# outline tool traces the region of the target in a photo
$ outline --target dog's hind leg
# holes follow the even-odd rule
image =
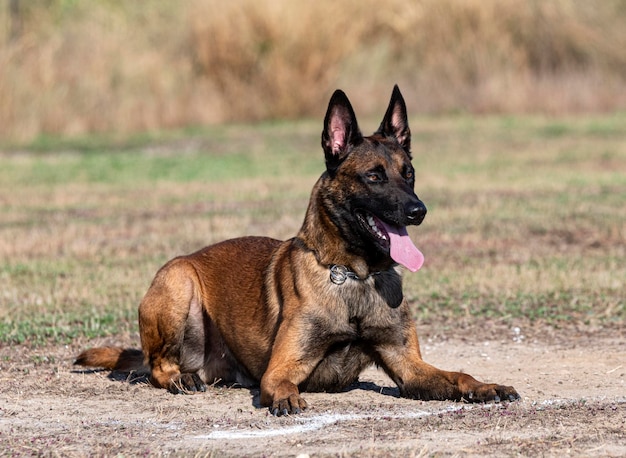
[[[182,393],[205,391],[206,385],[198,373],[203,366],[205,347],[205,325],[204,321],[196,271],[186,260],[179,258],[170,262],[159,271],[139,307],[139,322],[142,347],[147,362],[151,370],[150,382],[155,386],[165,388],[174,393]]]

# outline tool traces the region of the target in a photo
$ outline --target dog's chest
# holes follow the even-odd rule
[[[384,313],[385,310],[391,309],[395,309],[400,306],[403,301],[402,283],[400,274],[394,270],[378,272],[369,276],[365,279],[348,278],[343,284],[339,284],[331,290],[338,296],[338,300],[346,305],[353,316],[366,316],[372,313]]]
[[[370,314],[376,310],[386,306],[386,302],[382,296],[375,288],[373,280],[369,279],[365,281],[357,280],[349,280],[342,285],[332,288],[332,292],[335,297],[335,301],[345,308],[350,317],[357,317],[361,318]]]
[[[397,274],[374,279],[370,277],[366,280],[349,280],[342,284],[330,286],[326,297],[334,322],[332,326],[336,329],[338,334],[349,334],[354,339],[369,339],[373,336],[378,336],[373,340],[380,340],[379,336],[384,335],[387,330],[396,328],[400,322],[406,318],[406,307],[402,306],[403,302],[400,278]]]

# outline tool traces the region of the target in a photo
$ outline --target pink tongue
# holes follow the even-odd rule
[[[411,240],[405,227],[397,227],[388,225],[384,222],[380,221],[389,235],[390,241],[390,255],[393,260],[409,269],[410,271],[414,272],[420,269],[424,262],[424,255],[415,246]]]

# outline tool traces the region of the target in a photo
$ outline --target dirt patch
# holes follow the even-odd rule
[[[106,372],[77,370],[71,364],[76,354],[85,347],[110,343],[136,345],[136,338],[75,343],[69,346],[37,348],[7,347],[0,349],[0,455],[105,455],[326,456],[509,456],[514,455],[537,456],[626,456],[626,338],[622,329],[578,332],[574,330],[544,333],[532,329],[499,327],[464,329],[459,332],[433,332],[433,327],[421,330],[423,358],[441,368],[466,371],[482,380],[514,385],[522,396],[521,402],[484,405],[471,405],[449,402],[424,402],[401,399],[389,379],[374,367],[364,373],[359,384],[340,394],[310,393],[305,396],[311,408],[300,416],[274,418],[265,409],[256,407],[258,391],[215,386],[202,394],[191,396],[174,395],[150,387],[140,379],[117,379]]]

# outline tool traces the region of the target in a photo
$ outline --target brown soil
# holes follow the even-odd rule
[[[73,357],[85,347],[112,343],[136,346],[137,338],[107,339],[46,348],[8,347],[0,349],[0,455],[81,455],[296,456],[626,456],[626,338],[623,327],[610,330],[564,330],[481,326],[453,332],[440,325],[421,329],[423,358],[441,368],[467,371],[479,379],[514,385],[523,397],[520,402],[484,405],[472,405],[450,402],[425,402],[401,399],[387,377],[375,368],[365,371],[359,385],[339,394],[311,393],[305,396],[311,408],[299,416],[275,418],[265,409],[256,407],[257,391],[214,386],[205,393],[191,396],[175,395],[151,387],[141,380],[120,379],[102,371],[81,371],[72,366]]]

